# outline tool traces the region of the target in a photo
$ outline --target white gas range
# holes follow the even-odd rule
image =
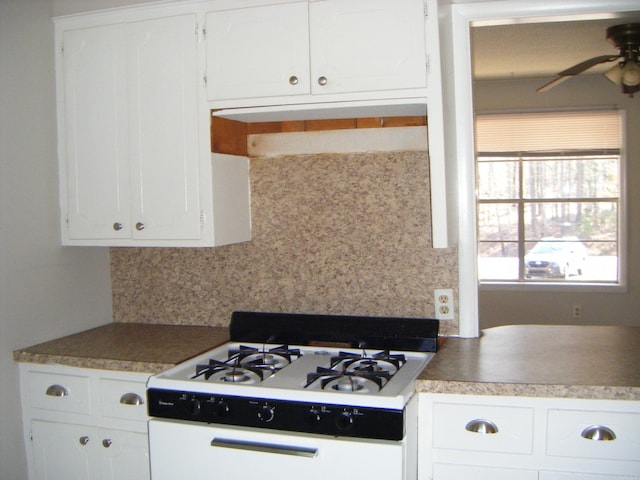
[[[237,473],[274,479],[293,468],[302,468],[306,479],[325,479],[329,475],[345,478],[376,478],[407,480],[415,478],[415,443],[417,416],[413,394],[415,379],[437,351],[438,321],[430,319],[365,317],[234,312],[231,323],[231,341],[149,379],[147,394],[150,421],[149,426],[152,479],[159,480],[180,477],[199,479],[224,480],[237,478]]]

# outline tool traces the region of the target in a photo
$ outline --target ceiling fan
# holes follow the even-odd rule
[[[640,91],[640,60],[639,56],[640,44],[640,23],[630,23],[613,26],[606,29],[606,39],[618,49],[618,55],[602,55],[584,61],[558,73],[557,78],[538,88],[536,92],[544,92],[554,87],[568,79],[585,71],[599,64],[619,60],[619,62],[604,74],[611,82],[621,85],[622,93],[633,97],[634,93]]]

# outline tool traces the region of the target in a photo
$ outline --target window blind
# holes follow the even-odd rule
[[[599,111],[549,112],[502,114],[484,114],[476,116],[476,149],[477,153],[490,152],[521,152],[575,150],[620,149],[621,116],[617,110],[597,110]]]

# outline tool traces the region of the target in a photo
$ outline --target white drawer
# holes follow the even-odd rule
[[[640,413],[550,409],[547,416],[547,455],[553,456],[592,459],[625,460],[640,462]],[[597,440],[585,438],[588,434],[587,430],[597,427],[609,429],[615,436],[615,440]]]
[[[568,472],[559,472],[541,471],[539,475],[539,480],[640,480],[640,477],[634,476],[628,476],[604,474],[588,474]]]
[[[88,376],[72,374],[62,374],[34,371],[28,371],[27,376],[29,395],[29,403],[31,407],[41,409],[81,414],[91,414],[90,393],[90,380]]]
[[[504,468],[464,465],[442,464],[435,463],[433,467],[433,480],[515,480],[538,480],[538,472],[534,470],[525,470]]]
[[[531,454],[533,441],[533,425],[534,409],[527,407],[514,407],[498,405],[435,403],[433,407],[433,444],[435,448],[502,453]],[[481,426],[491,422],[497,429],[497,433],[485,433],[473,431],[474,423]]]
[[[147,421],[146,388],[146,384],[142,382],[103,378],[99,379],[100,391],[100,409],[102,417],[115,418],[124,420]]]

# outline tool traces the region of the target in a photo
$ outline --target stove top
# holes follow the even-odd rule
[[[430,319],[413,319],[234,312],[230,327],[231,341],[182,363],[149,379],[147,393],[149,416],[158,418],[329,435],[401,440],[405,432],[405,408],[413,395],[415,380],[437,351],[438,321]]]
[[[319,401],[335,404],[356,404],[362,406],[393,408],[402,408],[413,389],[413,382],[434,354],[423,352],[374,351],[328,347],[296,346],[230,342],[150,378],[148,388],[161,388],[200,393],[301,401]]]

